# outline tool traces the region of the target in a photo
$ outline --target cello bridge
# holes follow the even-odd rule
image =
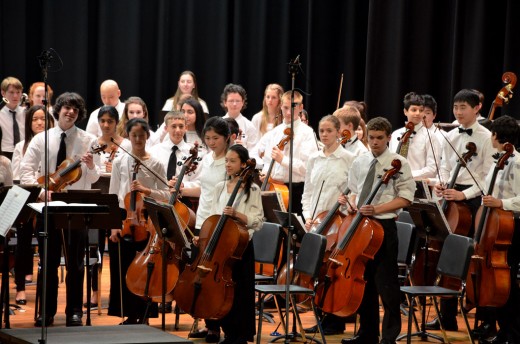
[[[473,255],[472,254],[471,259],[478,260],[484,260],[484,257],[479,255]]]
[[[202,265],[198,265],[197,267],[200,274],[200,275],[205,276],[211,272],[213,270],[209,268]]]
[[[333,263],[334,267],[336,268],[343,265],[341,262],[333,258],[329,258],[329,261]]]

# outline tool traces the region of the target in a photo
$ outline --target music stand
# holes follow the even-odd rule
[[[425,202],[414,202],[408,209],[416,228],[418,236],[425,239],[425,243],[423,248],[420,248],[425,251],[424,270],[424,281],[426,281],[428,273],[427,269],[428,263],[429,242],[432,239],[443,242],[450,233],[450,231],[443,219],[444,215],[440,213],[440,209],[435,203]],[[422,319],[420,331],[411,334],[411,336],[417,336],[424,340],[428,337],[444,342],[443,338],[434,334],[427,332],[425,327],[426,323],[425,319],[426,315],[425,304],[425,297],[420,297],[420,301],[422,305]],[[397,340],[407,337],[407,333],[398,337]],[[410,314],[409,316],[414,316]]]
[[[0,311],[0,330],[2,327],[2,316],[4,313],[5,319],[5,328],[10,329],[10,315],[11,313],[9,301],[9,250],[8,246],[10,237],[7,233],[4,239],[4,253],[2,271],[2,275],[0,291],[0,301],[5,308]],[[30,194],[22,209],[18,215],[13,225],[22,227],[25,223],[29,221],[33,215],[33,210],[26,205],[36,201],[41,191],[41,186],[37,185],[17,185],[20,187],[30,192]],[[11,187],[11,186],[0,188],[0,203],[2,203]]]
[[[278,196],[275,191],[262,191],[261,194],[262,204],[264,212],[264,216],[268,222],[275,223],[279,222],[278,218],[275,213],[276,210],[282,212],[285,210],[281,206],[279,201]]]
[[[85,228],[85,254],[87,286],[87,315],[86,326],[91,326],[90,312],[91,300],[91,275],[89,257],[88,232],[90,228],[105,229],[121,228],[122,220],[117,195],[113,194],[102,194],[97,190],[76,190],[72,192],[66,193],[52,193],[52,199],[70,203],[97,204],[94,206],[48,206],[48,213],[52,216],[56,228]]]
[[[299,214],[292,213],[290,217],[291,221],[291,225],[294,226],[294,231],[296,236],[295,240],[299,243],[307,232],[304,227],[298,215]],[[288,228],[289,220],[289,213],[277,210],[272,210],[276,217],[276,223],[280,224],[284,228]]]
[[[151,220],[158,235],[162,240],[161,250],[163,264],[161,273],[162,275],[162,299],[161,301],[164,306],[166,303],[166,279],[167,271],[165,262],[167,261],[166,246],[166,240],[182,247],[182,251],[190,249],[190,243],[185,235],[184,230],[179,227],[178,217],[173,206],[167,203],[157,203],[154,199],[146,197],[144,203],[148,212],[148,215]],[[165,331],[165,313],[163,310],[162,315],[162,330]],[[148,304],[144,319],[146,319],[148,314]]]

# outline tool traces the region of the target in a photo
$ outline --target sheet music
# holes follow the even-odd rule
[[[429,187],[427,181],[423,179],[422,181],[421,179],[422,186],[427,199],[430,203],[432,200],[432,195],[431,195]]]
[[[75,203],[68,203],[61,201],[49,201],[51,202],[47,202],[47,206],[62,206],[79,207],[77,206],[86,207],[93,207],[98,205],[96,204]],[[43,208],[46,204],[43,202],[37,202],[35,203],[28,203],[28,206],[33,209],[39,213],[43,213]]]
[[[0,235],[5,237],[6,233],[9,231],[28,198],[30,194],[30,192],[18,186],[14,185],[8,192],[3,202],[0,207]]]
[[[287,210],[284,203],[281,191],[277,190],[275,190],[275,192],[277,196],[281,211],[286,212],[287,212]]]

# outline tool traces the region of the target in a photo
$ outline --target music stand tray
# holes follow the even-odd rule
[[[190,249],[190,244],[186,236],[183,229],[179,228],[178,223],[177,216],[174,212],[173,206],[167,203],[163,203],[157,202],[153,199],[145,196],[144,203],[148,212],[148,215],[152,222],[156,231],[160,238],[165,239],[183,247],[185,249]]]
[[[307,232],[304,227],[304,225],[298,215],[292,212],[291,217],[291,223],[294,227],[295,234],[297,235],[297,241],[300,241]],[[280,224],[284,228],[288,228],[289,220],[289,213],[281,211],[275,210],[274,209],[274,213],[277,219],[276,223]]]
[[[427,202],[413,202],[411,206],[408,209],[420,237],[443,241],[450,234],[450,230],[445,223],[443,219],[444,214],[440,214],[439,208],[435,203]]]

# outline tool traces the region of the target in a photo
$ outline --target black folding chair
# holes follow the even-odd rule
[[[442,317],[439,310],[437,299],[439,297],[458,297],[461,308],[463,310],[463,300],[465,292],[466,282],[465,282],[471,257],[474,251],[474,242],[472,238],[451,234],[446,237],[437,267],[438,278],[434,286],[402,286],[400,290],[408,296],[409,304],[408,329],[406,336],[407,338],[407,343],[411,343],[412,331],[412,318],[414,315],[411,299],[420,296],[424,297],[429,296],[433,297],[435,310],[440,321],[442,333],[445,341],[449,342],[444,329],[443,325]],[[461,286],[459,290],[454,290],[445,288],[438,285],[438,282],[442,276],[455,278],[461,281]],[[470,341],[474,343],[466,313],[462,311],[463,316]],[[405,337],[401,336],[399,339]]]
[[[294,267],[294,273],[299,273],[307,275],[313,278],[318,277],[319,272],[322,262],[326,245],[326,238],[321,235],[313,233],[308,233],[304,235]],[[312,337],[306,336],[300,318],[295,297],[297,295],[305,295],[310,297],[312,307],[323,343],[326,344],[326,342],[321,325],[316,306],[314,302],[315,290],[296,285],[289,285],[290,302],[299,328],[299,332],[302,338],[306,338],[321,343]],[[286,292],[286,285],[255,285],[255,291],[259,294],[260,314],[263,312],[263,301],[267,295],[284,295]],[[275,301],[280,318],[286,334],[288,333],[287,325],[275,297]],[[257,343],[261,344],[262,322],[259,318],[257,336]]]

